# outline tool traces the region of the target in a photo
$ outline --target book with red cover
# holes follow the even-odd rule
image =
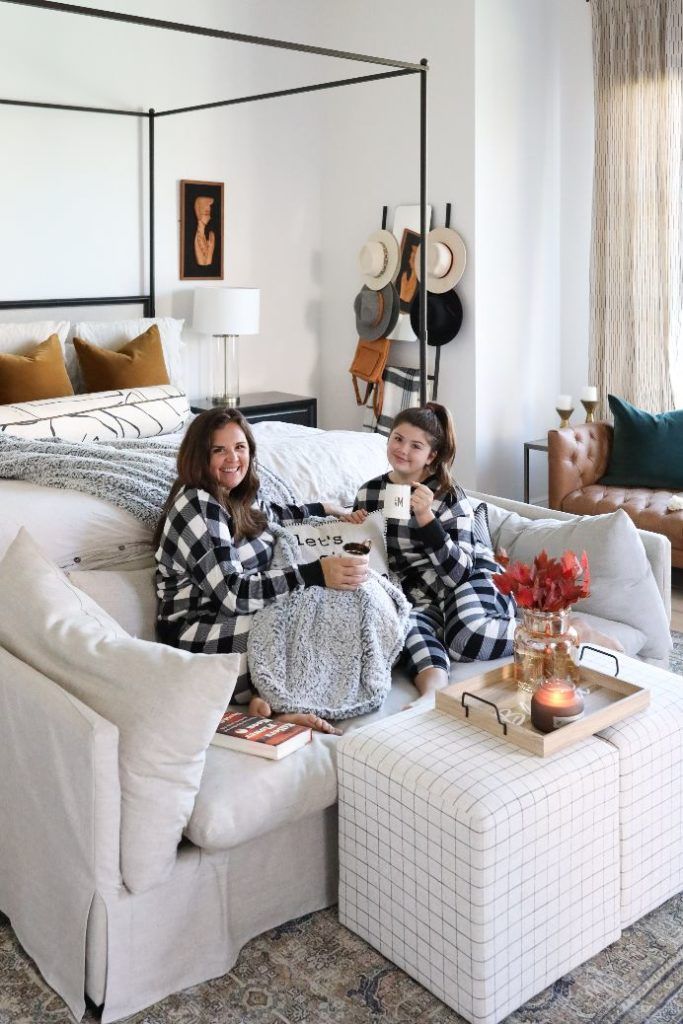
[[[281,759],[310,742],[312,738],[311,728],[293,723],[264,718],[227,710],[218,726],[212,744],[272,759]]]

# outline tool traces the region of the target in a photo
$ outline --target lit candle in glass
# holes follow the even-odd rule
[[[582,696],[570,680],[558,678],[549,678],[533,694],[531,702],[531,722],[535,728],[544,733],[549,733],[582,717],[584,709],[584,702]]]

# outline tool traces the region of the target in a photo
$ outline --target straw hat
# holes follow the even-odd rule
[[[361,248],[358,258],[360,269],[364,284],[372,290],[379,290],[394,279],[398,270],[400,259],[398,242],[393,234],[386,230],[379,230],[372,234]]]
[[[463,275],[466,264],[466,248],[460,235],[451,228],[440,227],[432,230],[427,237],[427,255],[426,262],[428,291],[437,294],[447,292],[457,285]],[[418,247],[415,257],[415,270],[420,281],[420,247]]]
[[[383,337],[394,329],[398,320],[399,310],[399,297],[395,286],[390,282],[382,290],[375,291],[364,285],[354,300],[354,308],[356,315],[356,326],[359,338],[369,340],[376,340]]]

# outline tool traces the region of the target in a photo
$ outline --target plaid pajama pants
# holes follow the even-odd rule
[[[475,571],[455,589],[445,589],[439,599],[433,594],[413,591],[407,595],[413,606],[404,652],[404,660],[411,677],[428,668],[437,667],[449,672],[451,661],[491,660],[509,656],[513,649],[513,636],[516,623],[514,605],[509,598],[499,592],[491,580],[490,573]]]

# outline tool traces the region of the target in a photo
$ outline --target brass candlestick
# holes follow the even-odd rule
[[[574,411],[573,407],[566,409],[556,408],[556,412],[560,417],[560,429],[564,428],[568,428],[570,425],[570,417]]]
[[[581,399],[581,402],[586,412],[586,423],[591,423],[595,422],[594,412],[598,405],[598,400],[591,400]]]

